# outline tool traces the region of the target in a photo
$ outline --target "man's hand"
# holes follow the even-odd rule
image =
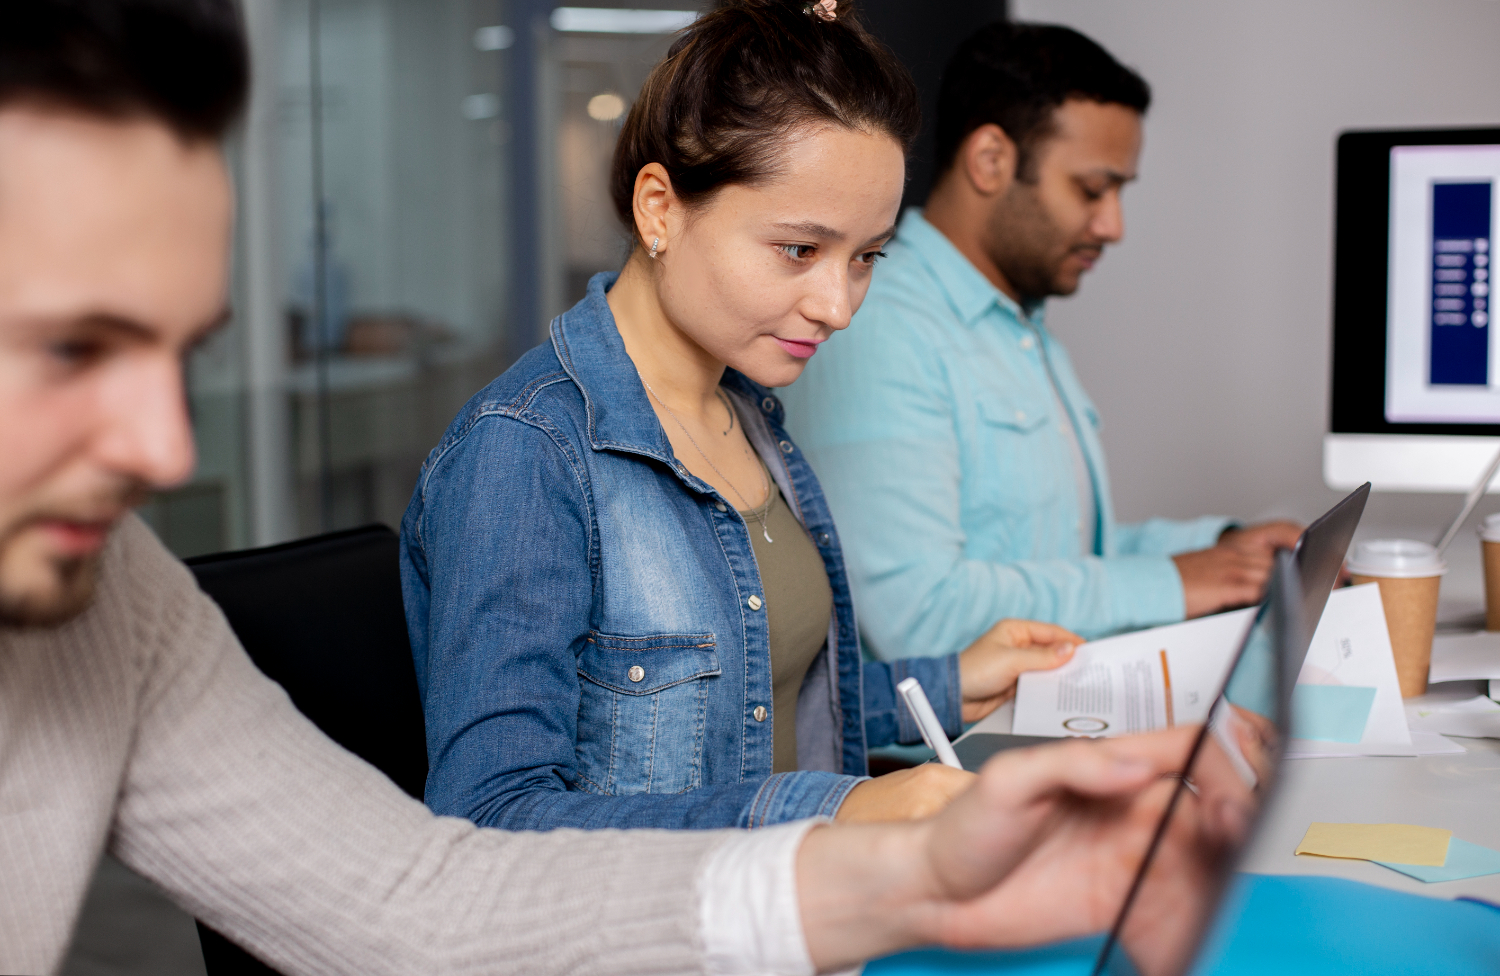
[[[959,655],[963,722],[975,722],[985,717],[1014,695],[1017,678],[1024,671],[1056,668],[1071,659],[1076,647],[1084,641],[1081,637],[1059,626],[1027,620],[1005,619],[998,622]]]
[[[1305,526],[1290,521],[1279,520],[1242,528],[1227,529],[1219,536],[1218,545],[1253,553],[1271,555],[1279,548],[1294,548]]]
[[[908,769],[900,770],[859,783],[845,798],[834,818],[841,823],[867,823],[923,819],[941,811],[957,796],[969,788],[976,779],[975,774],[930,762]]]
[[[1184,728],[1156,734],[1093,742],[1076,741],[1002,753],[987,764],[972,787],[933,819],[910,825],[833,826],[809,832],[797,855],[799,903],[809,951],[818,970],[834,969],[909,946],[939,943],[956,947],[1029,945],[1096,932],[1106,928],[1118,910],[1174,784],[1163,776],[1181,769],[1196,729]],[[1176,865],[1182,845],[1169,844],[1162,854]]]
[[[1214,547],[1172,557],[1181,578],[1184,592],[1185,616],[1191,618],[1252,604],[1259,600],[1272,568],[1274,550],[1294,546],[1302,530],[1295,522],[1277,521],[1239,529],[1225,530]]]

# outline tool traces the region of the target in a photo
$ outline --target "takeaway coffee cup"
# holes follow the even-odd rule
[[[1500,513],[1486,517],[1479,528],[1483,561],[1486,597],[1486,631],[1500,631]]]
[[[1447,568],[1434,547],[1425,543],[1408,540],[1370,540],[1357,545],[1348,567],[1356,584],[1374,582],[1378,584],[1390,635],[1401,694],[1408,698],[1425,694],[1435,627],[1440,581]]]

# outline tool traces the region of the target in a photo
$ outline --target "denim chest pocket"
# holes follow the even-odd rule
[[[710,681],[721,673],[714,635],[621,636],[590,632],[578,657],[577,670],[581,680],[576,752],[580,787],[586,791],[609,795],[680,792],[701,787],[704,728]]]

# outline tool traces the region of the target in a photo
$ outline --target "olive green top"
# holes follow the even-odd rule
[[[773,724],[773,772],[797,771],[796,711],[798,696],[805,674],[827,640],[832,611],[832,593],[823,559],[773,481],[764,533],[756,512],[741,512],[747,526],[762,581],[764,609],[768,616],[773,694],[771,717]]]

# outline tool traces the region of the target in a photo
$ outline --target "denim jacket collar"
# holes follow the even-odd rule
[[[651,406],[641,380],[619,334],[605,296],[618,277],[618,272],[595,274],[589,282],[585,299],[553,321],[550,336],[559,361],[579,388],[585,401],[591,446],[595,450],[620,449],[648,455],[671,465],[674,458],[668,440]]]
[[[678,463],[633,362],[628,355],[605,296],[619,276],[618,271],[595,274],[589,282],[585,299],[552,322],[551,339],[559,360],[582,393],[587,410],[590,440],[593,450],[625,450],[650,456],[676,468]],[[766,389],[734,370],[727,368],[721,385],[763,409],[779,426],[784,420],[782,405]]]

